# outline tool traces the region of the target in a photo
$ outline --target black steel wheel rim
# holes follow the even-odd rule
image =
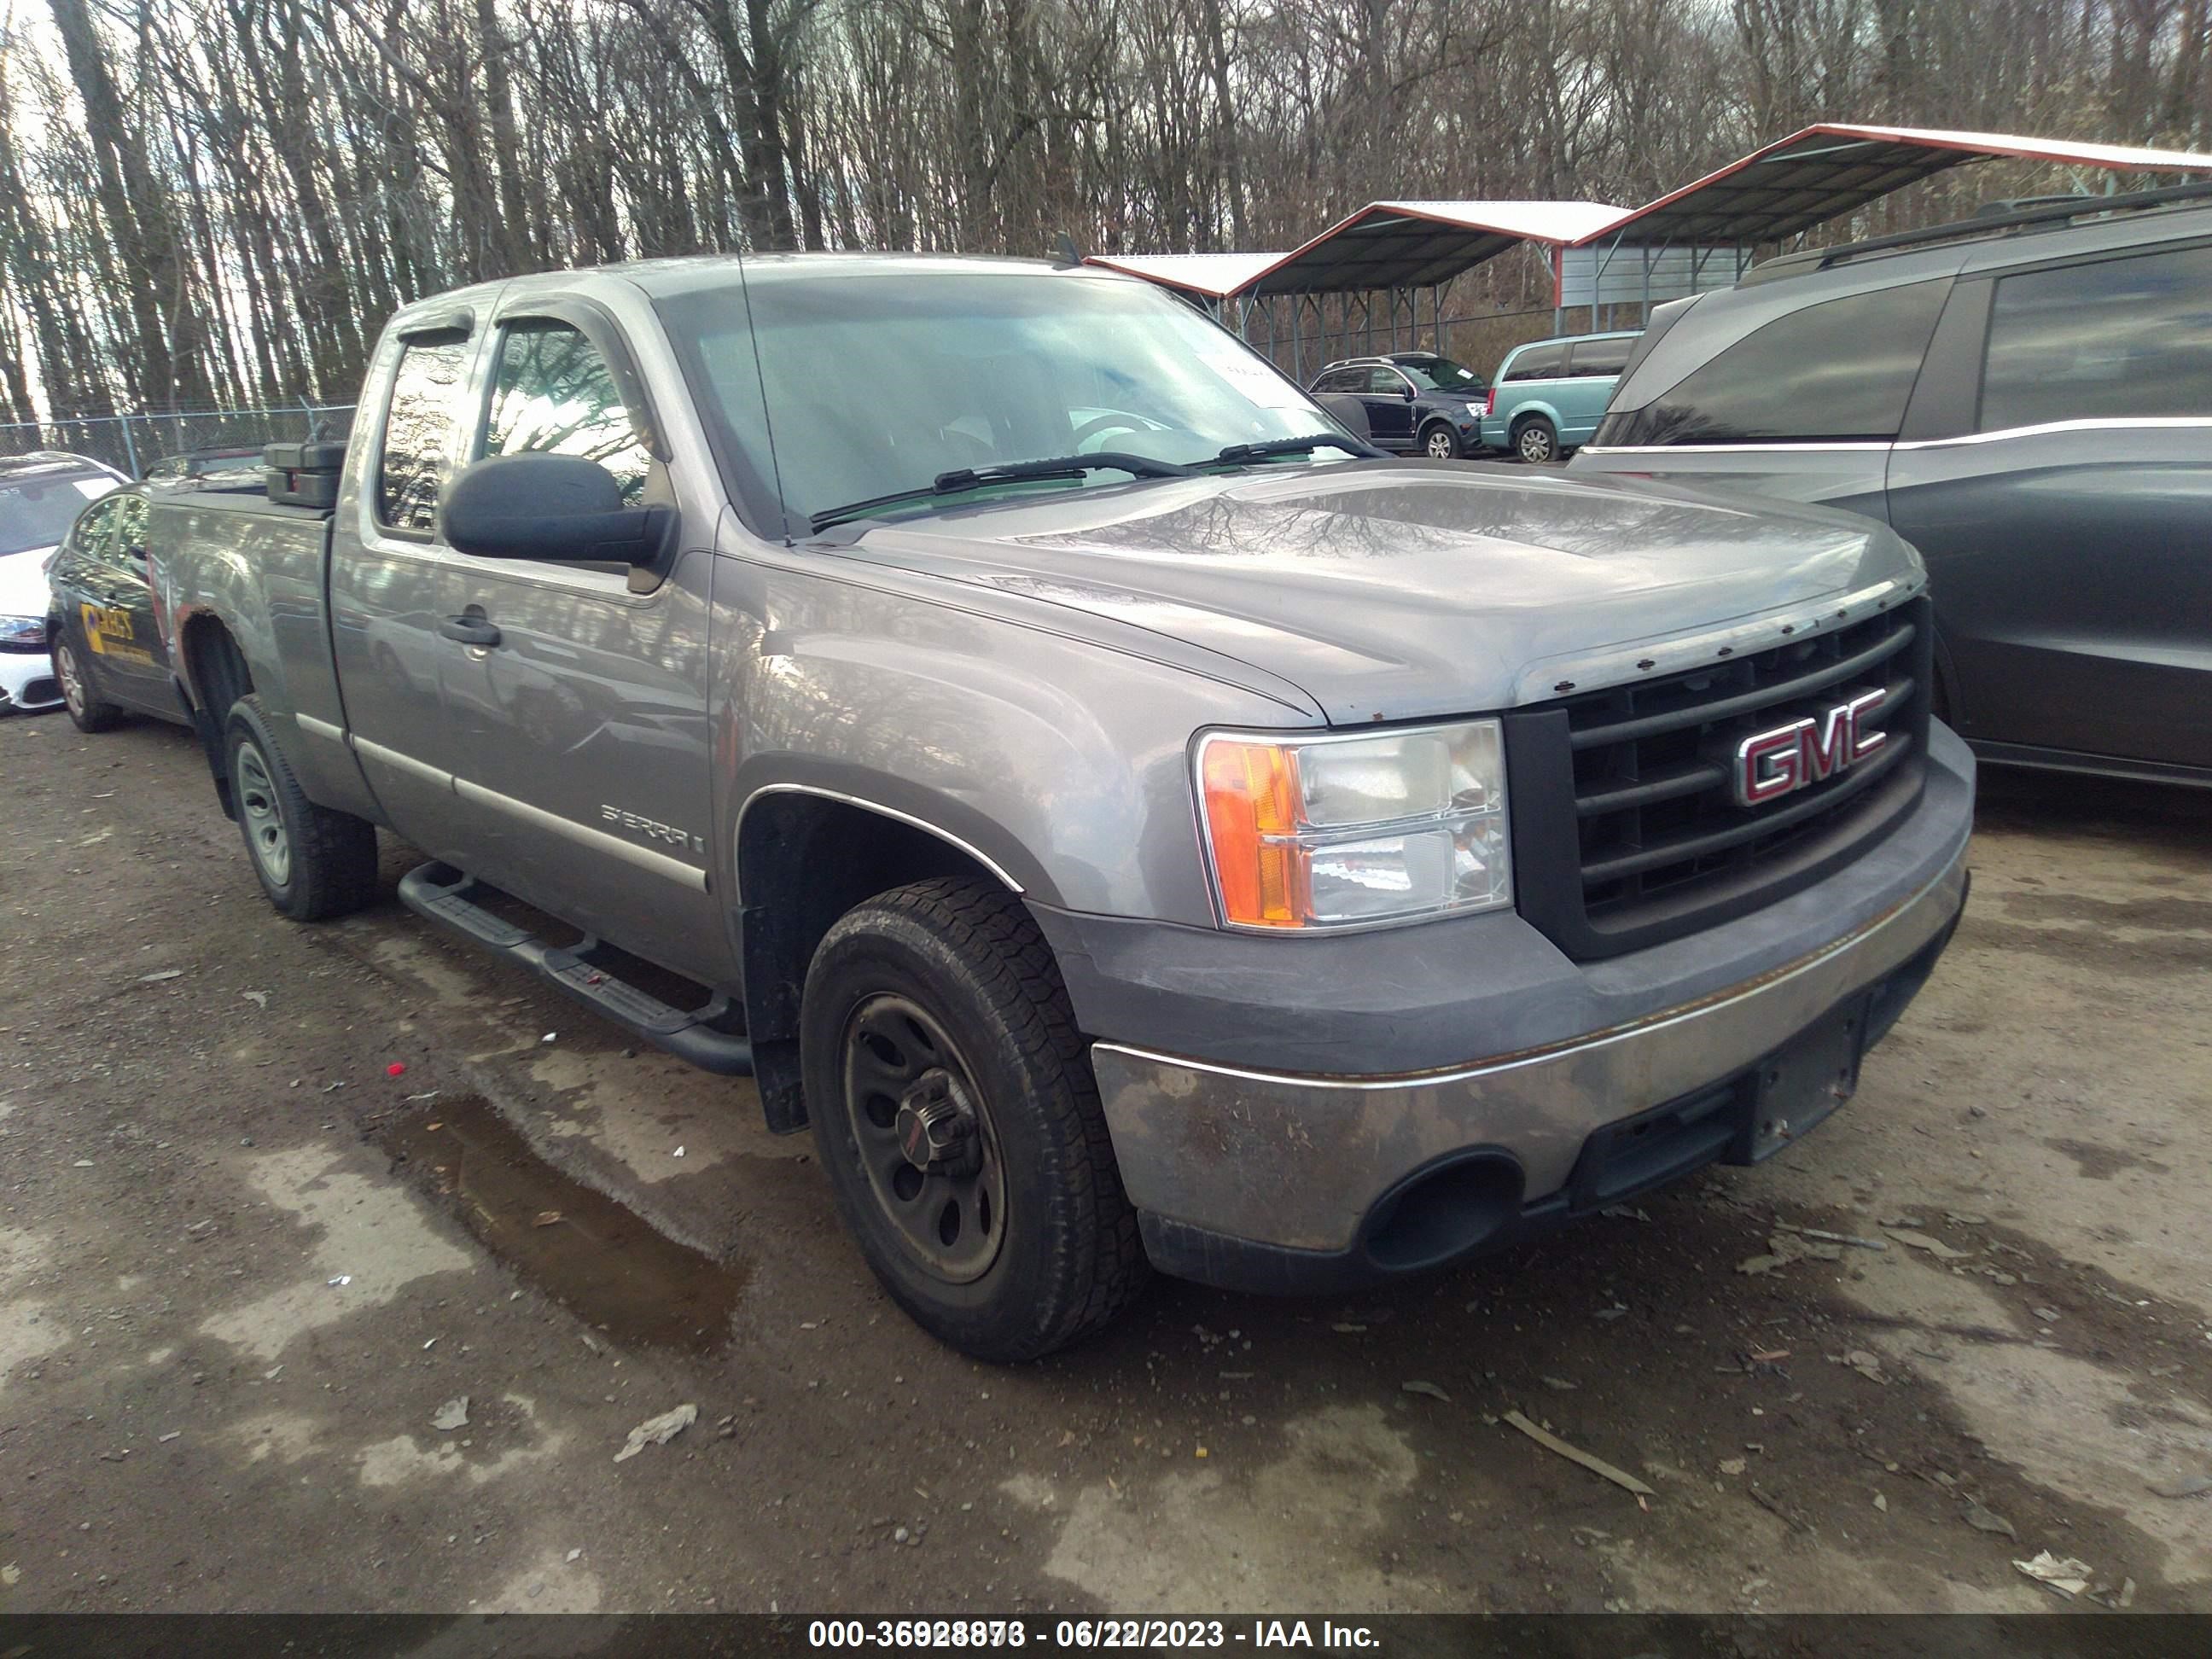
[[[988,1271],[999,1255],[1007,1220],[1003,1163],[993,1124],[971,1070],[940,1021],[908,997],[885,992],[860,1000],[845,1022],[842,1042],[845,1104],[859,1162],[872,1196],[901,1248],[936,1279],[955,1285],[972,1283]]]

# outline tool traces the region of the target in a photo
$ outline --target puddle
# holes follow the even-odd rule
[[[723,1346],[746,1274],[663,1237],[621,1205],[559,1173],[529,1148],[521,1135],[479,1097],[463,1096],[439,1101],[434,1109],[389,1127],[379,1141],[417,1182],[449,1200],[471,1232],[528,1281],[617,1342],[710,1352]]]

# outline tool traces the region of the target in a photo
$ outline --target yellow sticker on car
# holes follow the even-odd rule
[[[136,639],[131,614],[127,609],[110,609],[86,602],[80,606],[88,643],[94,653],[106,654],[112,645],[126,647]],[[136,654],[119,651],[116,654]]]

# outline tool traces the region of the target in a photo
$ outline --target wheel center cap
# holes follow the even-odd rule
[[[931,1069],[914,1084],[901,1100],[894,1127],[902,1155],[918,1171],[957,1174],[973,1173],[976,1164],[975,1121],[951,1075],[940,1069]]]

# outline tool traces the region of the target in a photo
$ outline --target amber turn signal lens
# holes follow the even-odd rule
[[[1299,848],[1286,839],[1297,830],[1296,756],[1279,746],[1256,743],[1218,739],[1206,745],[1202,762],[1206,817],[1225,921],[1245,926],[1291,927],[1299,926],[1306,908],[1296,889],[1303,866]]]

